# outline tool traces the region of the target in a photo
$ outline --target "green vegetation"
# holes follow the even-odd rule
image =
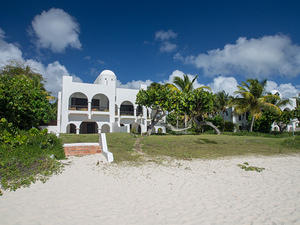
[[[3,117],[0,122],[0,178],[1,188],[5,190],[15,190],[20,187],[24,186],[28,186],[33,182],[38,180],[45,181],[50,175],[60,172],[61,164],[56,160],[65,158],[64,151],[60,140],[54,134],[47,134],[47,130],[40,131],[34,127],[28,131],[15,129],[12,124],[7,122]]]
[[[59,138],[61,139],[63,144],[68,143],[98,143],[99,141],[99,134],[60,134]]]
[[[113,153],[114,157],[114,161],[115,163],[119,163],[127,161],[132,162],[137,162],[141,160],[141,155],[134,151],[134,145],[136,141],[137,137],[133,135],[126,133],[108,133],[106,136],[109,151]]]
[[[204,135],[175,135],[177,136],[169,135],[161,136],[155,135],[143,138],[142,141],[143,146],[141,150],[147,154],[154,157],[159,156],[165,156],[174,157],[178,159],[190,159],[195,158],[210,159],[228,156],[253,155],[272,155],[281,154],[300,153],[300,145],[296,145],[300,142],[300,137],[297,136],[293,142],[293,138],[269,138],[261,137],[241,136],[237,136],[219,135],[221,136],[202,134]],[[291,147],[289,143],[293,143]]]
[[[53,117],[53,110],[49,100],[50,96],[48,92],[46,92],[43,86],[41,75],[32,72],[29,67],[8,66],[0,71],[0,118],[5,118],[8,122],[13,124],[14,127],[27,130],[33,127],[38,127],[40,124],[49,122]]]
[[[0,189],[6,190],[15,190],[20,187],[28,186],[38,180],[45,182],[50,175],[60,172],[62,165],[58,160],[65,158],[65,156],[61,141],[54,134],[47,134],[47,130],[41,131],[37,129],[40,125],[44,124],[55,118],[55,107],[48,101],[54,98],[45,90],[42,75],[35,73],[28,67],[20,65],[10,65],[1,69],[0,74]],[[0,190],[0,196],[2,191]]]
[[[260,173],[261,172],[266,169],[264,168],[262,168],[254,166],[250,166],[248,162],[244,162],[243,164],[238,164],[238,166],[242,169],[246,171],[255,171]]]

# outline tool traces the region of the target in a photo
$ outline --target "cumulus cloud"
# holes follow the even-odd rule
[[[169,75],[168,79],[163,81],[162,83],[173,83],[175,77],[179,77],[183,79],[183,76],[185,73],[179,70],[175,70],[172,72],[173,73]],[[194,83],[193,82],[193,87],[196,88],[197,88],[205,85],[199,83],[197,79],[196,79]],[[185,74],[190,78],[188,79],[192,80],[194,79],[196,75],[189,74]]]
[[[298,96],[299,92],[300,94],[300,89],[297,87],[296,87],[290,83],[280,84],[278,85],[276,82],[272,81],[267,81],[266,88],[265,87],[266,92],[270,92],[274,90],[279,91],[282,97],[285,98],[290,98]]]
[[[162,52],[170,52],[174,51],[177,47],[177,45],[166,41],[167,42],[163,42],[161,45],[160,50]]]
[[[178,34],[171,30],[163,31],[165,30],[159,30],[161,31],[157,31],[155,34],[155,39],[161,41],[165,41],[170,39],[174,39],[176,38]]]
[[[118,79],[117,82],[117,87],[121,88],[136,89],[140,89],[140,88],[142,84],[145,85],[149,86],[149,85],[154,82],[150,80],[143,81],[141,80],[133,80],[124,84],[122,84]]]
[[[171,30],[166,31],[160,30],[155,33],[155,40],[159,42],[160,42],[160,51],[163,52],[173,52],[177,47],[177,45],[173,43],[169,40],[174,39],[177,37],[177,33],[176,33]]]
[[[49,91],[55,96],[61,89],[62,81],[62,76],[66,75],[70,75],[66,68],[57,61],[54,62],[47,65],[32,59],[24,59],[22,55],[22,51],[15,45],[11,43],[9,43],[4,40],[5,36],[3,30],[3,36],[0,36],[0,68],[8,64],[12,61],[18,62],[31,67],[33,71],[41,74],[46,82],[44,87]],[[80,78],[72,74],[74,81],[81,82]]]
[[[19,61],[23,60],[21,51],[16,45],[9,43],[8,44],[5,40],[5,33],[0,27],[0,68],[8,64],[10,61],[15,60]]]
[[[219,92],[224,91],[230,95],[234,96],[235,95],[234,93],[237,89],[238,82],[237,81],[234,77],[228,77],[220,76],[218,77],[213,79],[213,83],[212,81],[208,86],[210,86],[213,92],[215,93]]]
[[[266,78],[274,75],[278,75],[286,77],[294,77],[300,75],[300,46],[292,43],[291,39],[289,37],[282,35],[276,35],[272,36],[265,36],[255,39],[256,38],[248,39],[242,36],[233,44],[226,44],[223,49],[217,49],[211,50],[206,53],[202,53],[196,56],[188,56],[184,57],[179,54],[174,55],[174,59],[180,60],[187,64],[191,64],[203,70],[204,74],[209,76],[222,75],[228,75],[239,74],[247,77]]]
[[[39,15],[35,16],[32,22],[32,29],[34,34],[37,39],[36,41],[37,47],[42,48],[48,48],[55,52],[63,52],[68,46],[79,49],[81,48],[81,44],[79,40],[79,25],[74,18],[67,13],[61,9],[52,8],[48,11],[44,11]]]

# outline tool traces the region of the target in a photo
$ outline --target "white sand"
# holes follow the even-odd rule
[[[100,167],[95,165],[101,155],[93,155],[82,157],[71,157],[72,164],[66,167],[62,174],[52,177],[46,184],[38,183],[34,184],[29,188],[23,188],[13,192],[5,192],[0,199],[0,224],[7,225],[15,224],[26,225],[30,224],[55,225],[83,225],[96,224],[111,225],[126,224],[130,225],[151,224],[168,224],[172,225],[181,224],[226,224],[241,225],[260,224],[258,225],[300,224],[300,156],[268,157],[248,157],[218,160],[201,160],[173,162],[171,166],[159,166],[152,164],[136,167],[111,165],[100,163]],[[247,172],[236,166],[246,161],[252,165],[266,168],[262,173],[252,172]]]

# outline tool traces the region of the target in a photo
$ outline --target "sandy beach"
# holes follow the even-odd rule
[[[144,224],[168,224],[172,225],[181,224],[252,224],[277,225],[300,224],[300,156],[260,157],[248,157],[211,160],[174,161],[167,166],[148,163],[142,166],[133,166],[106,164],[102,155],[97,154],[83,157],[71,157],[65,161],[71,164],[66,166],[62,174],[51,177],[44,185],[40,181],[29,188],[23,188],[13,192],[5,192],[0,199],[0,225],[26,225],[33,224],[50,225],[54,224],[58,225],[121,224],[135,225]],[[264,172],[244,171],[236,165],[247,161],[251,165],[265,168]]]

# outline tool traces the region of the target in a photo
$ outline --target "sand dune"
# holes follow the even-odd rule
[[[66,166],[62,174],[52,177],[46,184],[38,183],[34,184],[29,188],[20,189],[15,192],[5,192],[0,199],[0,224],[6,225],[15,224],[25,225],[29,224],[56,225],[77,225],[102,224],[109,225],[126,224],[130,225],[149,224],[168,224],[172,225],[181,224],[246,224],[272,225],[285,224],[300,224],[300,156],[230,158],[219,160],[174,161],[168,166],[157,165],[149,163],[139,167],[111,165],[102,162],[97,166],[97,160],[104,160],[101,155],[92,155],[90,156],[68,158],[72,165]],[[246,161],[250,163],[248,164],[266,168],[262,173],[245,171],[236,166]]]

